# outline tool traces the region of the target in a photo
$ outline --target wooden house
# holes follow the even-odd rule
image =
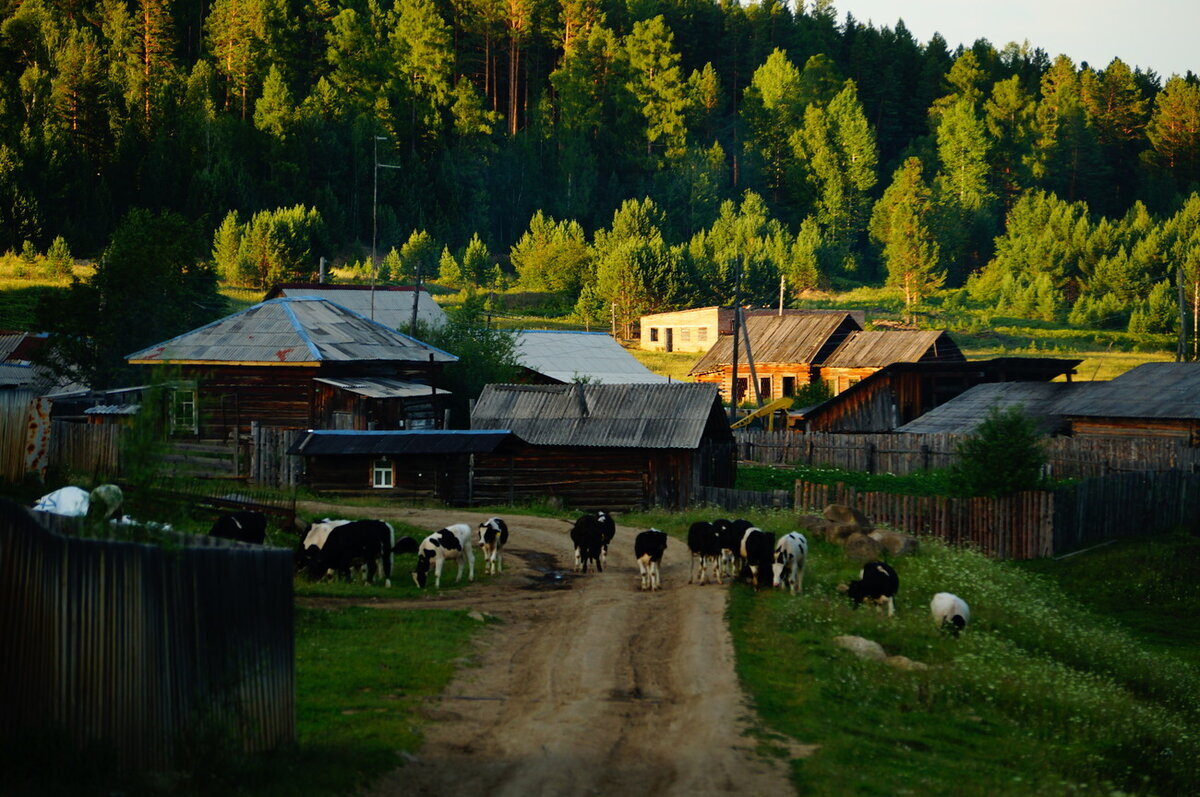
[[[952,338],[945,331],[931,330],[866,330],[853,332],[821,365],[820,376],[834,396],[873,373],[893,363],[912,362],[930,363],[964,362],[965,358]]]
[[[842,432],[864,433],[893,431],[959,396],[975,385],[994,382],[1048,382],[1059,377],[1070,378],[1080,361],[1045,358],[1025,358],[1013,357],[979,361],[900,362],[883,367],[821,404],[789,413],[789,427],[799,431]]]
[[[719,385],[723,400],[728,401],[733,394],[732,387],[736,384],[737,402],[756,397],[749,380],[754,377],[762,402],[792,395],[819,378],[821,365],[852,333],[862,330],[858,321],[849,313],[804,314],[751,316],[746,319],[746,330],[750,343],[749,350],[739,338],[739,358],[736,379],[733,373],[733,335],[722,336],[712,348],[699,359],[689,372],[697,381]]]
[[[503,501],[554,498],[572,506],[612,509],[657,506],[677,508],[689,505],[698,485],[731,487],[734,481],[733,438],[714,385],[675,383],[672,384],[488,385],[476,404],[472,416],[473,430],[509,430],[517,439],[512,452],[480,455],[475,458],[473,494],[477,499]]]
[[[1066,395],[1085,387],[1089,383],[1053,382],[1022,382],[981,383],[894,430],[899,433],[926,434],[950,434],[965,435],[972,434],[993,409],[1007,409],[1018,405],[1024,414],[1036,422],[1040,431],[1046,434],[1060,434],[1067,431],[1067,424],[1056,408]]]
[[[705,352],[712,348],[720,336],[732,334],[734,307],[709,306],[700,308],[651,314],[641,317],[639,325],[640,331],[639,347],[643,350],[673,352]],[[865,312],[859,311],[793,309],[743,308],[743,317],[793,315],[838,314],[849,312],[862,328],[865,323]]]
[[[524,330],[516,333],[515,355],[524,373],[520,381],[536,384],[565,384],[575,382],[610,384],[665,383],[669,378],[654,373],[647,368],[607,333],[557,330]]]
[[[284,428],[385,429],[435,428],[441,425],[443,391],[434,387],[443,364],[457,360],[454,356],[319,297],[269,300],[128,356],[129,363],[170,369],[174,391],[169,415],[174,433],[219,439],[248,432],[252,422]]]
[[[305,458],[305,484],[322,493],[362,495],[400,500],[432,499],[455,505],[470,505],[476,501],[472,492],[475,458],[485,455],[505,457],[514,451],[515,437],[505,430],[338,431],[312,430],[301,437],[287,453]]]
[[[1060,399],[1054,410],[1065,419],[1071,435],[1081,438],[1163,438],[1181,440],[1192,446],[1200,445],[1200,363],[1159,362],[1143,364],[1107,382],[1084,383],[1086,389],[1074,391]]]

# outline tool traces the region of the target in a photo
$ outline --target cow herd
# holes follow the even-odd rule
[[[421,588],[427,587],[431,574],[435,588],[440,588],[442,573],[448,560],[457,563],[456,582],[461,580],[465,568],[470,581],[474,580],[474,547],[482,552],[485,575],[502,573],[502,553],[510,534],[505,520],[492,516],[473,529],[468,523],[455,523],[434,532],[419,541],[407,536],[397,539],[392,525],[380,520],[336,520],[327,518],[310,524],[296,552],[296,567],[316,581],[332,573],[344,580],[351,580],[353,569],[360,569],[363,580],[373,583],[381,570],[384,585],[390,587],[394,554],[415,553],[417,557],[412,579]],[[805,535],[794,530],[778,538],[748,521],[720,519],[692,523],[686,539],[691,558],[688,582],[704,585],[709,578],[722,585],[725,579],[742,579],[757,589],[770,585],[793,594],[801,592],[810,549]],[[602,573],[617,529],[611,513],[600,511],[579,516],[570,529],[575,572],[587,573],[589,564]],[[856,605],[869,604],[893,617],[900,580],[895,570],[883,561],[870,561],[864,565],[857,579],[837,587]],[[661,587],[661,565],[668,541],[667,533],[651,528],[636,534],[633,547],[642,591],[658,591]],[[265,536],[266,520],[259,512],[222,513],[209,534],[261,545]],[[970,611],[965,601],[950,592],[937,592],[929,607],[935,623],[956,635],[969,623]]]

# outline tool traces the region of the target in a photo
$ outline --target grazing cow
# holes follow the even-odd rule
[[[597,516],[588,514],[577,519],[570,533],[570,537],[574,547],[574,571],[587,573],[587,561],[594,561],[598,572],[603,572],[603,556],[605,528]]]
[[[739,547],[739,555],[743,563],[743,576],[748,570],[750,581],[756,589],[764,585],[766,580],[766,574],[772,570],[774,559],[775,538],[773,533],[764,531],[756,527],[751,526],[743,534]]]
[[[478,542],[483,554],[485,566],[485,574],[494,574],[502,571],[502,561],[501,550],[508,540],[508,530],[505,521],[498,517],[493,517],[478,525]]]
[[[393,554],[412,554],[417,553],[419,546],[418,541],[413,537],[405,535],[397,539],[393,549]]]
[[[366,567],[366,581],[374,582],[377,566],[381,563],[386,587],[391,587],[392,553],[394,542],[394,530],[388,523],[377,520],[357,520],[335,526],[328,533],[321,547],[312,546],[307,550],[311,555],[309,563],[309,575],[312,580],[319,580],[329,569],[335,572],[344,580],[351,580],[350,568],[361,561]]]
[[[748,529],[754,527],[751,522],[741,519],[731,521],[724,519],[719,519],[713,522],[718,528],[722,551],[720,564],[722,573],[732,578],[738,574],[744,562],[739,561],[742,539]]]
[[[889,618],[895,614],[894,599],[899,587],[899,580],[894,568],[881,561],[872,561],[864,565],[859,580],[851,581],[844,589],[856,606],[866,601],[875,604],[878,610],[886,605]],[[840,585],[839,590],[843,589]]]
[[[699,585],[705,584],[707,568],[711,567],[717,584],[723,583],[720,565],[722,551],[720,535],[721,529],[715,523],[728,522],[718,520],[713,523],[701,521],[692,524],[689,529],[687,541],[691,555],[688,583],[693,583],[697,559],[699,559]]]
[[[304,537],[295,554],[295,561],[297,570],[306,570],[312,565],[320,550],[324,545],[330,532],[335,528],[353,522],[345,519],[336,520],[328,518],[311,523]]]
[[[807,539],[803,534],[794,531],[781,538],[775,546],[773,569],[773,586],[786,588],[793,594],[801,590],[807,558],[808,546]]]
[[[423,589],[427,583],[429,571],[433,569],[436,588],[440,588],[440,579],[445,562],[452,559],[458,562],[456,582],[461,581],[464,559],[469,566],[469,580],[474,581],[474,563],[472,545],[472,531],[469,525],[461,522],[439,530],[426,537],[419,546],[416,568],[412,574],[414,582]]]
[[[667,534],[657,529],[652,528],[638,534],[635,538],[635,556],[638,562],[641,581],[641,590],[657,591],[661,586],[660,571],[661,561],[667,545]]]
[[[957,637],[970,621],[970,611],[966,602],[954,594],[946,592],[939,592],[933,596],[930,606],[932,617],[938,628],[949,626],[952,634]]]
[[[267,522],[266,516],[261,512],[245,510],[221,513],[209,531],[209,536],[234,540],[242,542],[262,545],[265,541]]]

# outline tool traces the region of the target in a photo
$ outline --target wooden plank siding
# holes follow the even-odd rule
[[[181,534],[170,552],[160,546],[75,537],[70,520],[42,518],[58,530],[49,531],[13,504],[0,507],[0,639],[0,742],[60,730],[78,750],[99,745],[113,753],[120,768],[167,771],[182,763],[190,741],[219,734],[236,742],[244,752],[264,751],[295,743],[292,552]]]
[[[794,390],[799,390],[808,385],[816,378],[817,369],[807,364],[755,363],[754,373],[759,380],[770,379],[770,391],[761,396],[763,402],[784,397],[784,378],[794,379]],[[699,382],[717,384],[723,398],[727,400],[732,393],[732,364],[722,365],[718,371],[694,376],[694,381]],[[738,378],[745,381],[745,387],[739,394],[739,401],[754,400],[755,392],[751,380],[751,370],[744,360],[738,367]]]

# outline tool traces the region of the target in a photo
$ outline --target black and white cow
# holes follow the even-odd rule
[[[615,521],[611,515],[605,510],[599,510],[596,514],[596,520],[601,530],[602,542],[600,552],[600,564],[607,565],[607,554],[610,545],[615,536]]]
[[[808,547],[807,539],[803,534],[793,531],[779,539],[775,547],[773,569],[773,586],[786,588],[794,594],[802,590],[802,586],[807,557]]]
[[[714,520],[714,525],[718,527],[722,550],[720,565],[723,573],[731,578],[737,576],[745,563],[741,559],[741,543],[746,531],[754,526],[750,521],[739,519],[732,521],[724,519]]]
[[[326,518],[320,521],[313,521],[306,530],[305,535],[295,553],[295,564],[298,571],[309,569],[318,553],[325,543],[330,532],[336,527],[347,524],[353,521],[346,519],[334,519]]]
[[[468,565],[470,582],[474,580],[474,561],[472,545],[472,530],[468,524],[458,523],[446,527],[427,536],[419,546],[416,567],[412,574],[415,583],[423,589],[426,585],[430,569],[434,571],[435,587],[440,588],[440,579],[446,560],[455,560],[458,564],[456,582],[461,581],[464,559]]]
[[[756,589],[765,585],[767,574],[772,570],[774,559],[775,538],[774,533],[764,531],[759,528],[751,526],[743,534],[739,547],[738,554],[742,561],[742,571],[745,576],[748,572],[748,579]]]
[[[657,529],[651,528],[638,534],[635,538],[635,556],[638,562],[642,590],[657,591],[661,585],[660,569],[661,561],[667,546],[667,534]]]
[[[970,621],[970,611],[966,602],[956,595],[946,592],[939,592],[933,596],[930,606],[932,617],[938,628],[949,627],[953,635],[957,637]]]
[[[892,567],[881,561],[873,561],[865,564],[858,580],[849,582],[845,590],[856,606],[866,602],[874,603],[878,610],[886,605],[889,618],[895,614],[894,599],[899,587],[898,575]]]
[[[405,535],[398,538],[393,547],[393,554],[412,554],[417,552],[419,547],[418,541],[412,536]]]
[[[331,570],[338,574],[343,580],[351,580],[351,567],[361,564],[366,568],[366,581],[374,583],[377,568],[381,565],[386,588],[391,586],[392,554],[394,543],[394,530],[390,524],[379,520],[357,520],[338,525],[329,530],[322,546],[309,548],[309,575],[312,580],[318,580]]]
[[[245,510],[221,513],[209,531],[210,536],[234,540],[242,542],[262,545],[265,541],[267,522],[266,516],[261,512]]]
[[[480,524],[478,528],[478,543],[483,555],[485,567],[485,574],[494,574],[502,571],[502,549],[508,542],[508,529],[504,520],[498,517],[492,517]]]
[[[596,515],[587,514],[580,517],[576,520],[570,532],[570,536],[574,549],[574,571],[586,573],[588,561],[594,561],[598,572],[602,572],[604,559],[603,552],[605,545],[604,541],[606,532],[605,527]]]
[[[699,585],[705,584],[707,568],[712,568],[714,578],[718,584],[722,584],[721,561],[722,549],[720,535],[720,528],[714,522],[698,521],[689,528],[687,541],[691,556],[688,583],[693,583],[697,561],[699,561]]]

